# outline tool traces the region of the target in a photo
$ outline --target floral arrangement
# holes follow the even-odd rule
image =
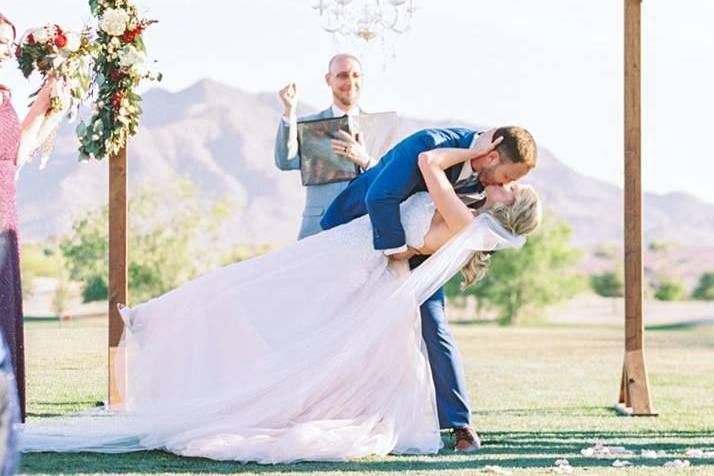
[[[21,72],[27,78],[35,71],[39,71],[45,80],[49,74],[56,79],[51,95],[51,111],[56,112],[62,112],[68,110],[70,117],[74,117],[82,103],[86,98],[89,92],[91,80],[91,72],[88,54],[90,47],[89,31],[85,30],[81,34],[63,30],[59,25],[50,24],[39,28],[30,30],[23,36],[17,49],[16,54]]]
[[[80,160],[99,159],[115,155],[125,146],[128,138],[137,133],[139,120],[142,110],[140,106],[141,97],[135,91],[141,80],[160,80],[162,75],[150,71],[147,64],[143,35],[145,29],[157,21],[140,18],[133,0],[89,0],[90,11],[98,19],[95,28],[88,27],[80,34],[67,32],[57,25],[49,25],[29,31],[24,37],[16,52],[21,71],[27,77],[34,71],[39,71],[45,78],[50,75],[57,79],[52,94],[52,111],[61,112],[68,108],[72,118],[81,104],[91,98],[95,101],[91,117],[88,122],[81,121],[77,127]]]
[[[141,97],[134,91],[143,79],[160,80],[162,75],[148,71],[143,36],[144,30],[156,21],[139,18],[136,7],[132,0],[89,0],[91,11],[99,20],[98,24],[94,68],[97,95],[94,112],[88,124],[80,123],[77,132],[80,142],[80,160],[95,158],[99,159],[117,154],[126,144],[128,137],[134,135],[138,129],[138,121],[142,111],[140,105]]]

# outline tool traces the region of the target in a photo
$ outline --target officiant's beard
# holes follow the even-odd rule
[[[333,90],[333,100],[336,105],[344,109],[349,109],[358,105],[360,97],[359,87],[355,87],[352,91],[345,92]]]

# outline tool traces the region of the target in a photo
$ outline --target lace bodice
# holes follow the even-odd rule
[[[400,205],[402,225],[404,229],[407,245],[414,248],[421,248],[424,244],[424,239],[430,227],[435,210],[435,206],[427,192],[420,192],[411,196]],[[364,253],[366,259],[369,255],[383,257],[383,252],[374,250],[372,239],[372,228],[369,216],[363,216],[351,222],[328,231],[315,235],[327,240],[327,235],[333,240],[348,244],[357,253]]]

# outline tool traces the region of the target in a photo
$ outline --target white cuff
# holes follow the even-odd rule
[[[370,157],[369,161],[363,169],[364,171],[368,170],[377,164],[377,161],[373,158]]]
[[[383,250],[384,254],[388,256],[408,251],[408,248],[406,244],[400,247],[396,248],[387,249]]]
[[[297,117],[295,116],[287,116],[283,115],[282,117],[281,115],[281,120],[282,120],[284,124],[289,126],[297,123]]]

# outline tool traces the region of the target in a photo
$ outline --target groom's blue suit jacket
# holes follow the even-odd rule
[[[326,230],[345,223],[368,213],[373,227],[373,247],[378,250],[398,248],[405,244],[405,234],[401,221],[399,204],[416,192],[426,191],[426,186],[418,166],[418,156],[422,152],[438,148],[469,148],[477,132],[471,129],[459,128],[433,128],[419,131],[405,138],[382,157],[378,164],[351,181],[347,188],[339,194],[329,207],[320,223],[321,227]],[[455,183],[464,164],[458,164],[445,171],[451,183]]]

